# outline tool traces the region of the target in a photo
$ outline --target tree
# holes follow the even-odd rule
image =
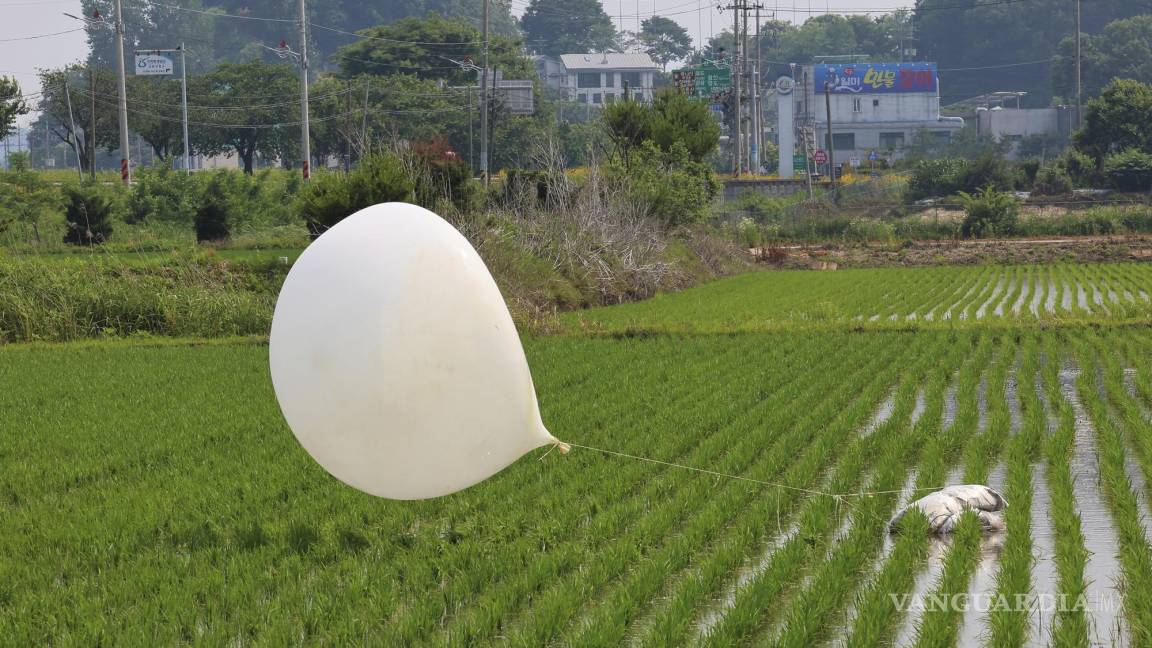
[[[598,0],[531,0],[520,21],[526,36],[528,48],[536,53],[552,56],[569,53],[585,53],[612,49],[618,46],[616,32],[612,22]]]
[[[0,137],[6,137],[13,132],[16,120],[19,116],[29,113],[29,108],[22,97],[19,84],[14,78],[0,77]]]
[[[1048,106],[1054,95],[1066,98],[1074,96],[1074,85],[1053,77],[1051,59],[1056,55],[1060,41],[1075,31],[1075,3],[1064,0],[1032,0],[1028,2],[957,2],[953,0],[920,0],[914,9],[919,59],[937,62],[946,72],[941,73],[945,104],[1000,90],[1027,91],[1026,104],[1033,106]],[[1147,7],[1131,0],[1093,0],[1083,3],[1082,30],[1085,34],[1098,34],[1111,22],[1147,12]],[[1005,63],[1022,63],[1008,67]]]
[[[631,151],[640,146],[651,137],[651,110],[641,102],[633,101],[621,101],[605,107],[603,111],[603,120],[616,152],[626,167],[630,164]]]
[[[366,38],[340,48],[334,56],[343,77],[370,75],[384,76],[399,74],[410,74],[422,79],[442,79],[454,85],[477,84],[477,72],[463,69],[452,62],[469,58],[480,65],[482,32],[458,18],[448,19],[432,14],[425,18],[406,18],[391,24],[374,27],[359,32]],[[532,68],[528,60],[521,55],[518,41],[497,36],[490,39],[489,66],[503,70],[504,78],[531,78]]]
[[[298,149],[299,131],[299,82],[295,68],[289,65],[273,65],[253,61],[242,64],[225,63],[211,73],[190,79],[190,87],[206,103],[193,111],[197,127],[193,130],[194,148],[207,155],[234,154],[241,159],[245,173],[252,175],[256,152],[286,160]],[[316,114],[313,119],[324,117]]]
[[[1098,98],[1089,102],[1086,107],[1083,126],[1075,135],[1074,140],[1078,149],[1094,158],[1099,166],[1107,155],[1113,152],[1132,149],[1152,154],[1152,85],[1129,79],[1115,79],[1105,87]]]
[[[1141,15],[1109,23],[1099,35],[1082,37],[1081,47],[1083,94],[1088,97],[1098,95],[1112,78],[1123,78],[1152,83],[1152,15]],[[1074,99],[1075,77],[1075,36],[1070,36],[1061,41],[1053,67],[1053,87],[1072,89],[1065,97],[1070,102]]]
[[[50,115],[49,130],[59,140],[74,149],[80,159],[82,171],[92,170],[97,148],[102,147],[111,152],[119,147],[119,128],[117,114],[117,95],[115,74],[111,70],[95,69],[88,65],[73,64],[59,69],[42,71],[40,75],[42,90],[39,106],[41,112]]]
[[[658,91],[654,98],[651,108],[654,117],[651,123],[650,139],[663,151],[670,152],[673,146],[678,143],[683,145],[688,156],[694,162],[701,162],[718,147],[720,129],[706,104],[673,90]]]
[[[669,155],[674,147],[679,146],[692,162],[701,162],[718,147],[720,128],[704,103],[690,98],[675,90],[664,90],[657,93],[651,105],[628,101],[615,103],[604,108],[604,119],[617,152],[627,167],[632,151],[648,142]]]
[[[670,61],[684,59],[692,50],[692,40],[687,31],[672,19],[660,16],[653,16],[641,22],[641,31],[639,35],[639,40],[642,48],[653,60],[657,62],[666,70]]]
[[[181,96],[180,80],[147,77],[143,76],[133,76],[128,78],[128,100],[130,106],[139,106],[132,112],[130,125],[152,148],[157,157],[165,158],[183,154],[183,144]]]
[[[274,56],[263,49],[262,44],[275,44],[285,39],[296,49],[297,3],[280,0],[167,0],[162,3],[124,3],[125,47],[130,50],[173,46],[184,41],[188,46],[189,70],[197,74],[206,72],[225,62],[239,63],[258,58],[271,62]],[[394,0],[371,2],[360,0],[314,0],[307,3],[308,18],[313,27],[308,31],[312,65],[318,72],[326,69],[333,54],[349,42],[346,34],[411,17],[422,17],[431,14],[454,17],[478,29],[482,26],[483,3],[477,0]],[[112,67],[115,61],[114,40],[106,25],[94,24],[87,28],[92,60],[103,67]],[[507,0],[493,0],[490,5],[490,24],[494,34],[509,38],[518,37],[518,30]],[[112,15],[112,0],[82,0],[82,11],[89,17],[98,9],[105,18]]]

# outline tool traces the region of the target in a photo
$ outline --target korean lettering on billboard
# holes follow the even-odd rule
[[[853,64],[833,65],[823,64],[814,66],[814,89],[817,94],[823,93],[826,82],[833,93],[908,93],[935,92],[937,88],[937,71],[935,63],[887,63],[883,64]]]

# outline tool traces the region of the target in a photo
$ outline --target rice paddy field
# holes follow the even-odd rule
[[[561,334],[524,339],[545,422],[564,441],[665,462],[660,464],[577,447],[567,456],[541,449],[481,484],[450,497],[418,502],[386,502],[344,487],[310,460],[286,428],[272,393],[265,346],[258,341],[145,340],[0,347],[0,645],[714,646],[1152,646],[1152,265],[1120,264],[755,273],[643,302],[565,316]],[[944,540],[915,528],[889,535],[888,517],[923,492],[951,483],[986,483],[1007,496],[1006,532],[986,536],[972,517]]]

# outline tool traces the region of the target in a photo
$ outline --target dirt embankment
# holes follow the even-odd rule
[[[911,266],[1001,264],[1038,264],[1068,262],[1087,262],[1152,261],[1152,236],[1095,236],[1034,239],[962,240],[906,242],[898,245],[843,245],[839,244],[770,246],[748,250],[751,257],[767,266],[785,269],[822,269]]]

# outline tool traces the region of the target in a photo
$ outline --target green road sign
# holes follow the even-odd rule
[[[801,154],[797,154],[793,156],[793,169],[804,169],[807,165],[807,160],[805,155]]]
[[[730,68],[706,64],[695,68],[695,95],[703,97],[711,97],[719,93],[731,89],[731,79]]]
[[[716,98],[716,95],[729,90],[731,86],[731,77],[729,68],[706,63],[701,66],[682,69],[672,72],[675,85],[685,93],[698,98]]]

